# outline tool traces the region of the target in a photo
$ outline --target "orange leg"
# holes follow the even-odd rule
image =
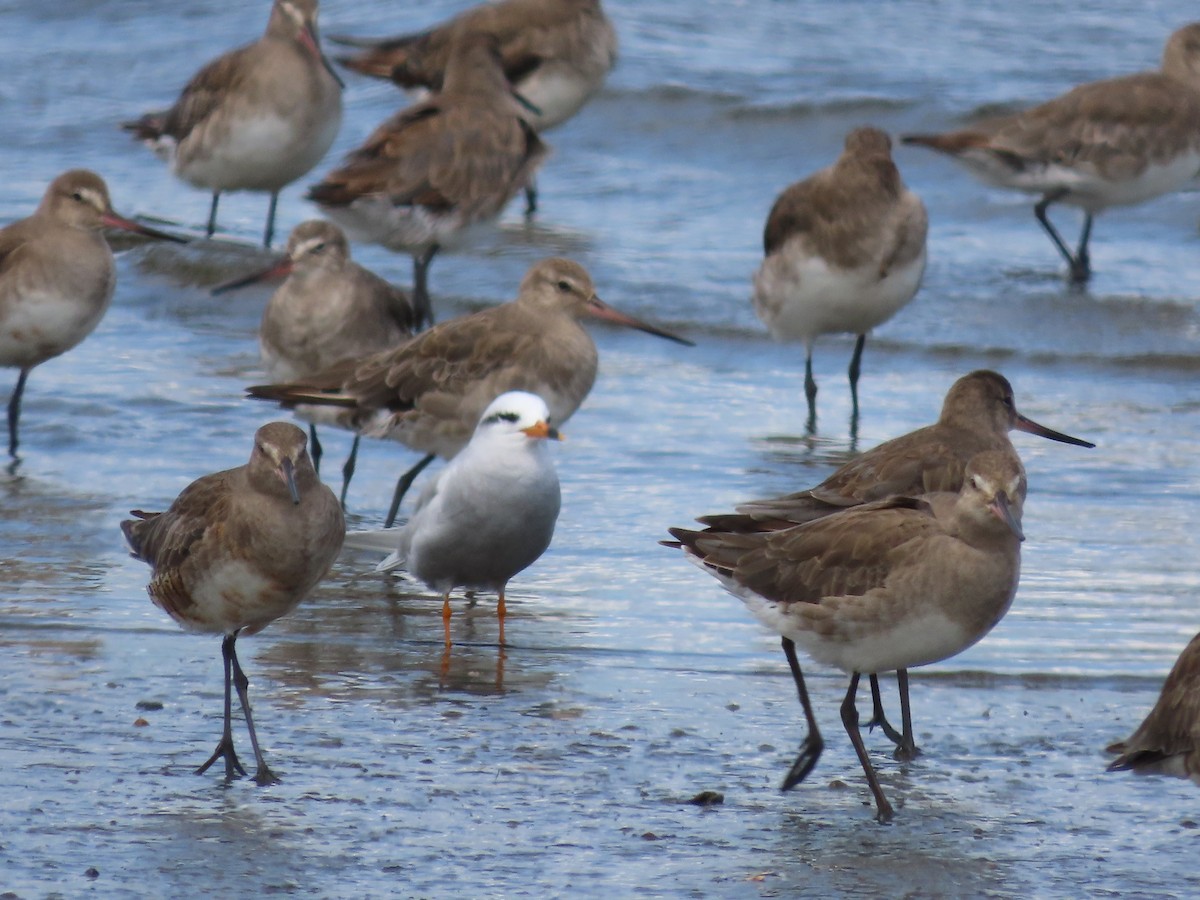
[[[451,608],[449,602],[449,592],[446,592],[443,597],[443,604],[442,615],[444,626],[445,645],[447,649],[451,646],[450,630],[451,612]]]
[[[498,611],[499,631],[499,642],[502,647],[505,643],[505,632],[504,628],[506,613],[506,605],[504,592],[502,588],[499,594]]]

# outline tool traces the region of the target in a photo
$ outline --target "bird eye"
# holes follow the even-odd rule
[[[71,194],[71,199],[80,202],[84,202],[84,197],[81,191],[76,191]]]
[[[559,280],[557,283],[557,288],[562,292],[569,292],[571,289],[571,285],[568,281],[564,280]]]
[[[312,252],[316,253],[320,253],[326,249],[326,243],[322,242],[312,247]]]

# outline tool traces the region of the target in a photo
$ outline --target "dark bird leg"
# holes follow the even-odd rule
[[[852,675],[845,699],[841,707],[841,718],[862,766],[877,807],[877,821],[883,824],[890,822],[893,816],[893,810],[883,793],[870,760],[859,729],[859,718],[855,703],[856,694],[861,674],[856,672]]]
[[[910,699],[909,698],[909,680],[907,670],[901,668],[897,673],[897,677],[901,707],[903,733],[897,732],[886,718],[881,699],[878,677],[875,673],[870,675],[873,710],[872,718],[867,724],[869,731],[879,725],[883,732],[896,746],[894,758],[903,761],[910,761],[922,753],[915,744],[912,732]]]
[[[786,791],[803,781],[815,766],[819,759],[823,750],[823,741],[811,705],[801,669],[796,656],[794,641],[786,637],[782,637],[782,646],[789,664],[806,719],[807,734],[801,745],[799,753],[781,785],[781,790]]]
[[[9,434],[9,456],[16,460],[18,444],[18,427],[22,396],[30,369],[22,368],[19,372],[18,378],[9,401],[7,409],[7,418]]]
[[[440,248],[435,244],[413,258],[414,272],[414,285],[412,301],[416,319],[416,325],[418,329],[435,324],[427,284],[427,278],[428,268],[432,260]]]
[[[903,735],[894,754],[894,758],[901,761],[910,761],[921,754],[921,750],[915,744],[912,726],[909,693],[909,677],[906,669],[898,669],[897,676],[901,706]]]
[[[210,209],[210,214],[207,225],[206,236],[210,238],[215,234],[220,191],[214,191]]]
[[[319,469],[320,461],[323,455],[323,448],[319,441],[314,424],[310,424],[310,454],[313,464],[314,469],[319,475]]]
[[[1080,254],[1073,254],[1057,230],[1050,221],[1047,215],[1047,210],[1050,205],[1066,195],[1065,190],[1047,194],[1035,206],[1035,215],[1057,248],[1068,264],[1072,283],[1084,284],[1090,278],[1090,264],[1087,247],[1091,229],[1091,215],[1087,214],[1080,244]]]
[[[238,661],[234,646],[236,634],[228,638],[233,670],[233,680],[247,725],[252,746],[256,761],[257,770],[253,780],[260,786],[264,786],[279,783],[281,779],[272,772],[265,762],[256,733],[252,717],[251,708],[248,698],[248,688],[249,682]]]
[[[240,762],[235,751],[232,735],[231,724],[231,676],[234,656],[233,649],[236,633],[224,637],[222,644],[222,653],[224,664],[225,692],[224,699],[224,721],[222,737],[213,753],[205,763],[195,770],[197,775],[205,773],[217,759],[223,758],[225,762],[226,780],[231,781],[239,775],[243,776],[247,774]]]
[[[274,226],[278,196],[278,191],[271,193],[266,222],[264,237],[264,248],[270,249],[274,234]]]
[[[857,435],[859,416],[858,383],[861,370],[861,360],[866,338],[866,333],[858,335],[849,368],[848,375],[852,400],[852,411],[850,429],[853,439],[857,441]]]
[[[401,501],[417,476],[436,458],[434,454],[428,454],[402,476],[398,481],[385,523],[385,528],[393,527]]]
[[[882,702],[878,674],[872,673],[869,678],[872,700],[872,718],[865,724],[869,731],[873,730],[877,726],[881,728],[885,736],[899,747],[903,742],[903,737],[887,720]]]
[[[356,434],[353,440],[351,451],[342,469],[343,479],[343,484],[340,496],[340,503],[344,511],[347,493],[350,482],[356,469],[356,460],[360,442],[360,435]]]
[[[1090,266],[1090,256],[1088,248],[1093,221],[1093,214],[1086,211],[1084,224],[1075,256],[1077,263],[1077,270],[1072,270],[1072,281],[1079,283],[1085,283],[1089,278],[1091,273]]]
[[[525,215],[526,219],[532,219],[538,208],[538,191],[535,179],[532,176],[527,182],[524,189],[526,204]]]
[[[805,391],[808,407],[808,419],[806,425],[806,430],[809,435],[814,434],[816,429],[816,408],[815,403],[817,392],[817,388],[812,369],[812,350],[810,346],[806,352],[805,385]]]

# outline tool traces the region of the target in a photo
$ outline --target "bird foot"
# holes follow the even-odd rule
[[[202,775],[219,759],[224,759],[225,765],[225,775],[226,781],[232,781],[238,777],[248,775],[238,758],[231,738],[222,738],[213,753],[206,762],[195,770],[195,774]]]

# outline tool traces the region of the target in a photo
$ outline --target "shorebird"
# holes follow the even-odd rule
[[[1169,673],[1154,708],[1131,736],[1106,748],[1107,752],[1121,754],[1107,767],[1107,771],[1132,770],[1140,774],[1160,774],[1188,778],[1200,784],[1200,633],[1185,647]]]
[[[286,279],[267,302],[259,330],[261,356],[270,380],[283,383],[311,376],[340,361],[395,347],[411,335],[415,316],[407,293],[352,261],[347,237],[337,225],[321,220],[309,220],[297,226],[289,236],[286,255],[267,269],[223,283],[211,289],[215,295],[264,280],[282,277]],[[355,467],[360,438],[356,433],[350,454],[343,468],[343,483],[340,499],[343,504]],[[311,455],[318,474],[322,450],[314,424],[310,424]]]
[[[1071,282],[1084,284],[1092,274],[1088,247],[1094,215],[1109,207],[1137,204],[1184,187],[1200,174],[1200,23],[1192,23],[1174,32],[1166,43],[1160,71],[1135,74],[1081,85],[1057,98],[1018,114],[987,119],[967,128],[941,134],[904,136],[903,143],[926,146],[952,157],[987,184],[1042,195],[1034,208],[1036,217],[1068,264]],[[1061,202],[1084,210],[1084,223],[1077,248],[1073,253],[1047,216],[1049,205]]]
[[[427,268],[437,252],[464,240],[468,229],[496,219],[513,195],[524,186],[548,151],[524,117],[524,110],[502,71],[493,37],[473,33],[456,42],[451,50],[441,91],[423,102],[404,109],[378,127],[366,142],[320,183],[311,187],[308,196],[329,216],[341,224],[353,238],[411,254],[414,262],[413,302],[420,326],[433,321],[427,285]]]
[[[815,487],[774,498],[751,501],[737,506],[737,514],[710,516],[699,520],[722,530],[773,530],[805,522],[857,505],[898,494],[914,496],[941,491],[957,492],[961,488],[968,461],[978,453],[994,449],[1017,456],[1008,432],[1016,430],[1072,445],[1094,449],[1094,443],[1058,432],[1031,420],[1016,410],[1012,386],[1004,376],[991,370],[977,370],[957,379],[945,396],[938,422],[885,442],[846,463]]]
[[[251,397],[280,402],[286,409],[306,404],[311,412],[326,406],[329,420],[372,437],[390,438],[427,455],[399,481],[386,524],[393,523],[400,500],[415,475],[437,456],[450,459],[467,444],[483,411],[498,395],[518,389],[539,395],[547,403],[552,421],[561,426],[578,408],[594,384],[598,362],[596,345],[578,320],[586,316],[615,323],[690,346],[690,342],[610,308],[597,297],[592,279],[583,267],[568,259],[552,258],[535,263],[523,278],[516,300],[439,324],[397,348],[339,365],[298,383],[249,387]]]
[[[860,675],[921,666],[952,657],[981,640],[1006,613],[1017,591],[1022,530],[1019,522],[1025,475],[1013,454],[991,451],[973,456],[957,496],[899,497],[878,501],[788,529],[762,533],[731,533],[669,529],[692,561],[719,579],[766,626],[780,635],[807,721],[808,734],[781,788],[786,791],[802,781],[817,763],[824,746],[795,653],[797,643],[816,661],[839,668],[851,676],[840,714],[873,793],[879,822],[889,822],[894,812],[880,787],[863,742],[855,702]]]
[[[815,431],[817,386],[812,373],[812,349],[820,334],[853,333],[858,336],[848,372],[852,399],[852,431],[857,431],[858,407],[857,387],[866,333],[887,321],[916,295],[926,264],[927,213],[919,197],[906,188],[891,158],[891,139],[877,128],[863,127],[849,132],[841,156],[834,164],[787,188],[776,200],[768,217],[764,233],[765,259],[754,277],[754,310],[775,338],[804,341],[806,352],[805,389],[808,405],[808,431]]]
[[[956,493],[962,488],[968,462],[979,453],[994,451],[1006,454],[1020,467],[1020,461],[1008,435],[1014,429],[1067,444],[1092,448],[1094,444],[1045,427],[1018,413],[1009,381],[1000,374],[989,370],[977,370],[956,380],[947,393],[937,422],[883,443],[845,464],[816,487],[774,498],[753,501],[738,505],[736,513],[704,516],[697,520],[716,532],[765,532],[782,530],[863,504],[897,495],[920,496],[940,492]],[[878,726],[897,745],[896,759],[910,759],[920,752],[912,739],[907,672],[902,669],[897,672],[904,730],[898,733],[884,715],[877,676],[869,676],[874,712],[869,727]],[[1018,499],[1024,504],[1024,486]]]
[[[427,30],[383,39],[366,39],[331,36],[333,42],[360,48],[360,53],[336,58],[341,64],[363,74],[392,81],[404,89],[440,88],[452,45],[465,34],[479,31],[496,37],[504,73],[515,89],[530,105],[523,115],[538,132],[546,131],[570,119],[600,89],[617,58],[617,35],[598,0],[502,0],[477,6]],[[527,213],[536,211],[536,191],[531,180],[526,189]]]
[[[451,647],[449,594],[456,588],[497,592],[500,642],[504,644],[505,590],[509,580],[541,557],[550,544],[560,508],[560,484],[545,439],[561,439],[557,430],[551,426],[550,410],[540,397],[523,391],[509,391],[496,398],[484,412],[468,445],[426,487],[409,521],[401,528],[349,533],[347,546],[393,550],[375,569],[386,572],[401,566],[442,595],[446,648]]]
[[[271,247],[278,196],[282,188],[309,172],[325,155],[336,137],[342,116],[342,82],[320,50],[317,26],[318,0],[274,0],[264,35],[256,42],[224,54],[198,70],[171,108],[122,125],[169,163],[174,174],[190,184],[213,191],[207,233],[210,238],[215,232],[220,193],[242,190],[270,192],[263,246]]]
[[[60,175],[49,184],[34,214],[0,229],[0,366],[16,368],[20,371],[7,408],[9,455],[16,460],[21,402],[28,375],[34,367],[73,348],[91,333],[105,314],[115,289],[116,275],[113,255],[101,229],[116,228],[156,238],[181,242],[182,238],[149,229],[119,215],[113,210],[105,181],[89,170],[71,170]]]
[[[341,508],[331,491],[319,481],[306,450],[304,432],[290,423],[274,422],[259,428],[248,464],[201,477],[186,488],[164,513],[131,512],[136,518],[120,524],[134,557],[152,565],[152,577],[147,589],[152,601],[187,631],[221,635],[225,681],[223,734],[212,756],[195,771],[201,775],[218,759],[224,759],[227,780],[246,773],[235,752],[231,728],[231,684],[236,687],[257,763],[255,782],[265,786],[279,781],[264,760],[253,723],[247,691],[248,681],[236,657],[235,642],[239,635],[253,635],[293,609],[327,573],[342,545],[345,529]]]

